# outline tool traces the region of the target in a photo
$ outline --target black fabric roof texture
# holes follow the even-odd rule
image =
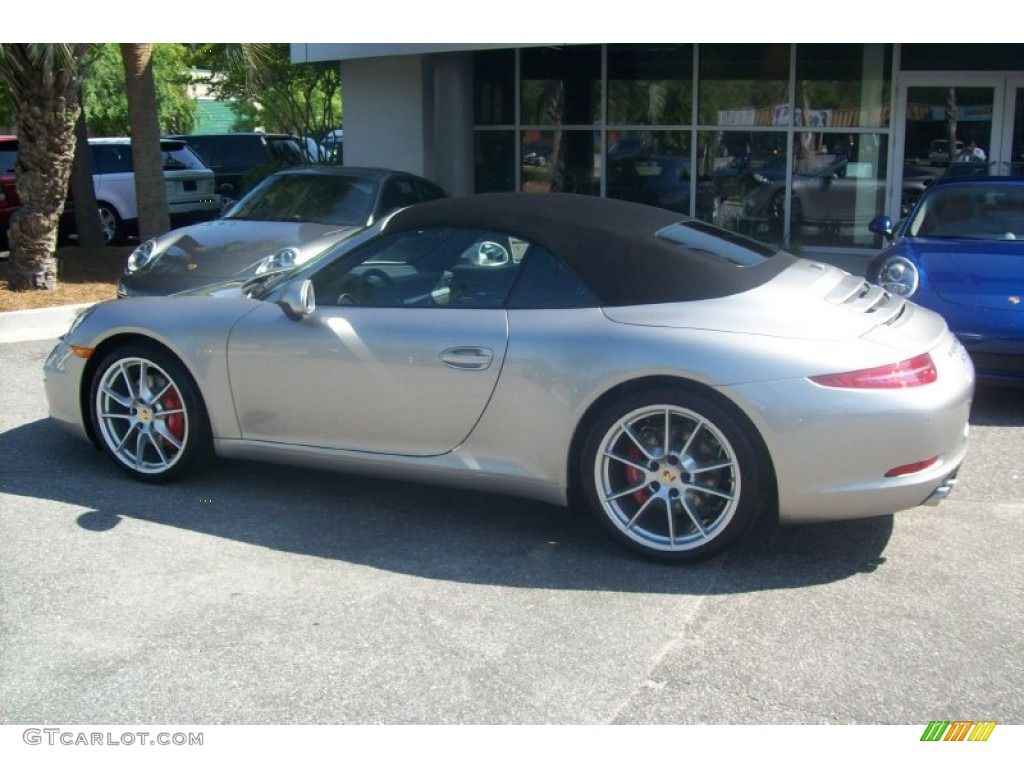
[[[563,193],[490,193],[432,201],[399,211],[386,226],[386,233],[444,226],[495,230],[538,244],[557,256],[585,282],[604,306],[622,306],[708,299],[735,294],[766,282],[791,264],[794,257],[771,258],[756,266],[741,267],[716,257],[658,237],[656,233],[668,226],[689,220],[685,216],[659,208],[615,199]]]

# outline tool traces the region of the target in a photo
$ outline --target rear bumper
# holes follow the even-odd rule
[[[808,381],[780,381],[747,388],[739,395],[759,408],[751,416],[766,441],[776,474],[780,522],[789,523],[816,522],[887,515],[924,504],[936,505],[954,489],[956,475],[968,450],[969,419],[974,387],[973,366],[950,337],[931,353],[940,375],[934,384],[902,390],[852,390],[819,387]],[[796,402],[803,417],[795,423],[792,416]],[[925,468],[910,472],[909,467],[919,463]]]
[[[922,503],[926,506],[936,506],[947,498],[954,489],[957,483],[956,471],[953,474],[946,478],[940,486],[934,490],[930,496]]]

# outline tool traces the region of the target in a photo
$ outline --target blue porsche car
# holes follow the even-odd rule
[[[869,263],[866,279],[941,314],[970,352],[980,378],[993,382],[1024,383],[1024,178],[994,177],[954,177],[941,179],[929,186],[909,215],[894,226],[889,216],[879,216],[868,227],[890,243]]]

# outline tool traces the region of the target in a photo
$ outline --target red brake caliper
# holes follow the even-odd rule
[[[625,475],[627,482],[631,485],[641,482],[644,477],[644,473],[635,467],[631,466],[625,466]],[[637,446],[631,445],[628,452],[628,458],[638,463],[645,463],[646,459]],[[650,491],[646,486],[633,492],[632,496],[638,504],[643,504],[650,496]]]
[[[182,412],[170,414],[167,418],[166,422],[168,430],[179,441],[183,439],[185,428],[185,418]],[[164,408],[168,410],[180,410],[182,407],[181,399],[175,389],[171,389],[165,396],[162,401]]]

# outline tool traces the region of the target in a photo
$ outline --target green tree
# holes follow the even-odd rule
[[[120,44],[109,43],[95,45],[90,55],[88,72],[83,84],[84,95],[83,100],[90,134],[94,136],[123,136],[131,133],[124,64]],[[187,133],[195,125],[196,103],[189,93],[190,75],[190,51],[183,44],[157,43],[152,45],[151,59],[155,86],[158,122],[161,133]]]
[[[340,124],[342,111],[340,75],[337,65],[292,64],[289,44],[203,44],[194,49],[194,63],[212,72],[208,82],[212,92],[220,98],[234,101],[234,108],[239,117],[236,129],[251,130],[258,126],[270,131],[289,133],[321,139]]]
[[[19,138],[19,154],[15,169],[21,206],[12,217],[9,234],[11,268],[10,287],[15,290],[52,289],[57,285],[55,250],[59,217],[63,209],[72,165],[75,143],[75,124],[80,111],[79,91],[83,72],[83,61],[89,49],[88,43],[52,44],[0,44],[0,79],[8,85],[15,108],[15,129]]]

